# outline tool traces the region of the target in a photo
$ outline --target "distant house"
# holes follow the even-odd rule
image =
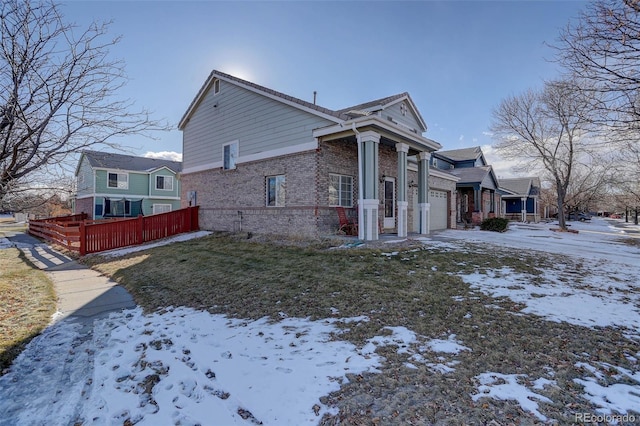
[[[195,97],[178,125],[183,134],[183,169],[181,173],[183,204],[196,203],[200,206],[200,226],[206,229],[296,235],[316,237],[336,233],[339,222],[335,207],[343,207],[352,211],[359,224],[359,238],[366,240],[377,240],[380,232],[392,232],[404,237],[409,232],[428,233],[432,230],[454,226],[455,213],[452,195],[455,190],[455,176],[429,169],[431,153],[442,147],[436,142],[423,136],[428,127],[407,92],[338,110],[332,110],[214,70]]]
[[[502,179],[499,180],[500,191],[502,200],[505,217],[511,220],[516,220],[524,222],[536,222],[540,221],[541,214],[539,204],[540,189],[541,189],[539,177],[525,177],[524,178]]]
[[[456,190],[456,221],[466,224],[479,224],[487,218],[500,216],[500,197],[498,181],[491,166],[487,164],[481,148],[477,147],[435,152],[432,156],[432,168],[445,171],[457,177]]]
[[[177,176],[182,167],[181,162],[86,150],[82,152],[75,174],[77,187],[74,209],[75,213],[87,213],[90,218],[97,219],[113,217],[135,217],[139,215],[148,215],[170,211],[180,208],[180,182]]]

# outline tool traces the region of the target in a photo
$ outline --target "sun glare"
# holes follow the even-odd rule
[[[249,81],[253,81],[254,77],[250,71],[243,67],[238,65],[226,65],[222,67],[221,66],[220,71],[224,72],[238,78]]]

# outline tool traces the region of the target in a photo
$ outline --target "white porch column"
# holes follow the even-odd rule
[[[358,155],[359,169],[362,175],[360,180],[358,213],[359,221],[359,239],[367,241],[376,240],[379,238],[378,231],[378,212],[379,208],[378,189],[378,152],[380,137],[378,133],[371,131],[365,131],[360,134]]]
[[[409,146],[403,143],[396,143],[396,149],[398,156],[398,167],[397,190],[397,200],[398,218],[397,227],[398,237],[406,237],[408,233],[408,212],[407,189],[407,157]]]
[[[428,234],[430,231],[430,205],[428,201],[429,187],[428,181],[429,169],[430,153],[426,152],[422,152],[418,154],[418,203],[420,219],[420,234]]]
[[[526,202],[527,198],[526,197],[522,197],[521,200],[521,220],[522,222],[526,222],[527,220],[527,213]]]

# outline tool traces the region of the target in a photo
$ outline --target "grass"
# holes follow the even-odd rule
[[[56,299],[52,283],[43,272],[31,265],[19,250],[11,248],[0,250],[0,302],[0,375],[6,369],[29,341],[43,330],[49,323],[56,308]]]
[[[487,424],[494,420],[499,423],[535,424],[537,419],[512,402],[482,399],[474,403],[469,396],[477,390],[476,375],[490,371],[508,374],[527,374],[531,380],[548,376],[551,369],[558,386],[539,391],[553,400],[554,404],[540,403],[540,412],[564,424],[573,422],[575,412],[595,413],[595,408],[580,397],[581,389],[572,380],[585,374],[574,366],[579,362],[604,362],[633,369],[626,355],[640,352],[639,343],[626,339],[618,329],[593,329],[548,321],[532,315],[521,315],[522,306],[505,298],[494,299],[469,287],[458,275],[510,267],[516,273],[529,273],[533,283],[543,281],[543,271],[562,265],[562,272],[578,283],[588,272],[580,263],[572,264],[567,258],[521,253],[503,249],[463,243],[460,249],[429,249],[421,245],[385,246],[344,250],[274,244],[218,235],[139,252],[117,259],[95,256],[84,259],[90,266],[110,276],[127,288],[146,311],[156,311],[171,306],[186,306],[241,318],[280,317],[282,313],[294,317],[327,318],[337,309],[340,317],[367,315],[371,321],[348,325],[339,337],[360,346],[373,336],[384,334],[386,326],[404,326],[428,338],[445,338],[453,333],[470,349],[443,361],[434,354],[433,362],[460,361],[453,373],[439,374],[420,364],[416,370],[406,368],[407,355],[400,355],[391,347],[379,348],[386,361],[381,373],[355,377],[322,401],[340,407],[339,415],[322,418],[321,424]]]

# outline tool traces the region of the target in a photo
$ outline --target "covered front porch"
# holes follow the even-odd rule
[[[499,196],[494,189],[490,189],[484,188],[479,185],[471,185],[469,186],[459,186],[457,189],[457,222],[467,225],[479,225],[485,219],[498,216],[498,204],[497,200]]]
[[[353,174],[357,178],[353,185],[357,196],[353,208],[357,211],[358,239],[365,241],[379,240],[381,232],[391,232],[402,238],[407,237],[410,230],[416,231],[421,235],[430,233],[429,214],[429,171],[430,153],[440,148],[439,144],[399,125],[376,116],[366,116],[337,125],[315,130],[313,134],[320,146],[324,143],[352,146],[355,144],[357,151],[356,159],[357,167]],[[409,212],[408,188],[417,189],[417,211]],[[329,173],[333,173],[334,162],[340,164],[340,158],[332,162],[328,160],[321,167]],[[410,170],[409,161],[417,165],[417,170]]]

